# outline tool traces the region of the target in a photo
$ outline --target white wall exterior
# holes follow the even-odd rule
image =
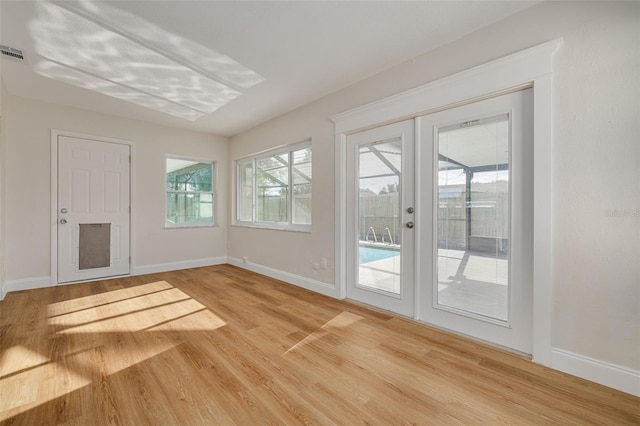
[[[41,282],[43,277],[50,277],[51,185],[51,129],[126,140],[134,142],[132,203],[133,207],[133,273],[137,269],[147,272],[169,268],[176,269],[177,265],[226,257],[227,223],[227,138],[165,127],[17,97],[9,95],[8,110],[11,117],[6,149],[6,205],[11,207],[6,210],[6,280],[9,288],[9,283],[28,283],[29,279]],[[218,227],[210,228],[165,229],[165,154],[216,160],[218,181],[216,185],[218,205],[216,210]]]
[[[334,129],[329,116],[400,92],[562,36],[564,44],[556,54],[554,67],[552,196],[553,204],[553,289],[554,305],[552,346],[562,351],[637,371],[640,367],[640,125],[640,4],[631,2],[547,2],[539,5],[439,49],[435,50],[231,138],[229,155],[232,160],[279,145],[311,138],[313,142],[313,230],[311,234],[229,227],[229,257],[237,259],[247,256],[250,262],[327,283],[333,283],[334,239]],[[329,257],[330,269],[317,271],[311,265],[322,257]]]

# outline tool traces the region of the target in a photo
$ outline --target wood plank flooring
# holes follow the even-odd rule
[[[228,265],[209,267],[12,293],[0,304],[0,420],[1,424],[32,425],[74,424],[81,425],[256,425],[337,424],[341,425],[450,424],[518,424],[607,425],[640,424],[640,399],[605,387],[538,366],[519,356],[345,301],[339,301]]]

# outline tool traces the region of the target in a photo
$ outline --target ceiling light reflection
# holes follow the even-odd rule
[[[123,100],[148,108],[192,121],[194,121],[205,114],[196,111],[154,96],[148,95],[142,92],[133,90],[124,86],[93,76],[63,65],[48,61],[41,61],[34,65],[35,71],[40,75],[80,87],[104,94],[105,95]]]
[[[165,43],[164,48],[178,49],[184,44],[192,51],[205,55],[202,47],[170,34],[140,19],[106,5],[86,1],[81,3],[63,3],[37,2],[38,18],[29,24],[29,29],[35,41],[36,52],[40,57],[34,57],[34,69],[41,75],[192,121],[206,114],[214,112],[243,93],[222,83],[215,79],[167,57],[160,49],[145,47],[141,41],[122,35],[127,33],[110,29],[96,22],[100,19],[109,22],[115,18],[121,18],[121,24],[136,36],[149,38],[154,35],[153,43]],[[215,72],[224,75],[221,79],[232,81],[240,87],[251,87],[264,79],[227,57],[216,54],[213,62],[206,60],[199,67],[212,71],[214,62],[220,66]],[[87,14],[99,12],[104,14],[87,19]]]
[[[164,46],[170,54],[220,78],[221,82],[237,86],[243,89],[248,89],[264,81],[264,77],[227,56],[193,41],[168,32],[154,24],[137,16],[117,8],[108,2],[85,0],[77,2],[65,2],[60,5],[79,14],[85,14],[99,19],[104,24],[111,27],[125,29],[130,34],[141,41],[157,46]]]

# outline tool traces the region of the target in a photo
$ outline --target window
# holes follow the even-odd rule
[[[214,187],[213,183],[214,171],[214,163],[178,158],[166,158],[166,227],[214,226],[214,204]]]
[[[237,161],[237,207],[236,224],[243,225],[298,230],[310,230],[311,220],[312,178],[312,158],[311,141],[264,153]]]

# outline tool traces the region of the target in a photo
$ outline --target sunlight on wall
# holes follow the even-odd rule
[[[29,30],[34,39],[37,56],[33,60],[36,72],[44,76],[192,121],[206,114],[210,114],[239,96],[247,89],[263,81],[262,77],[228,57],[166,31],[142,19],[103,3],[85,1],[78,3],[58,3],[40,2],[36,4],[39,18],[29,24]]]

